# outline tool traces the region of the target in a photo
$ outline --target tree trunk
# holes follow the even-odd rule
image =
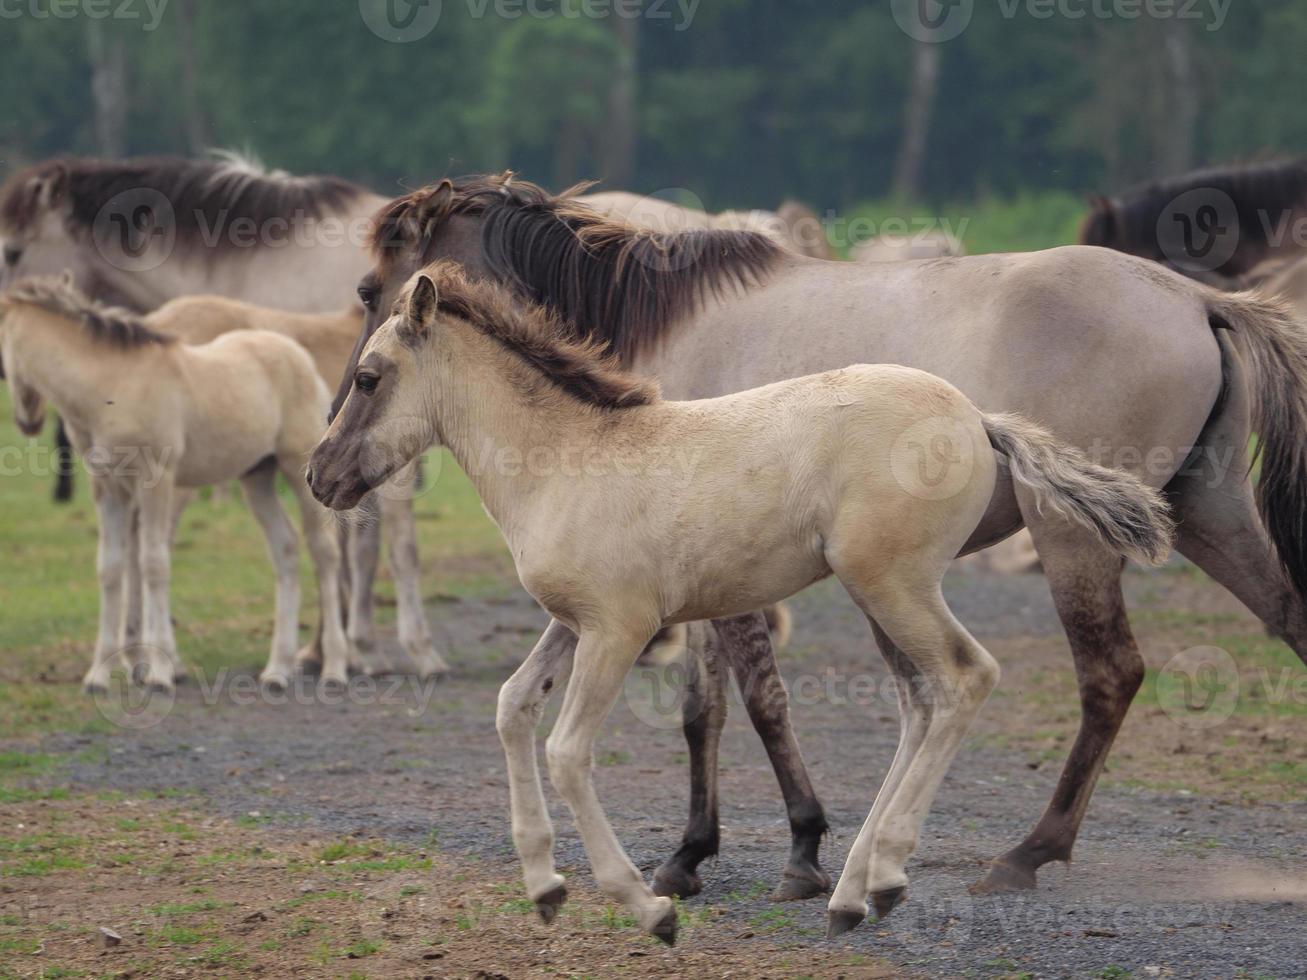
[[[904,134],[896,161],[891,191],[895,197],[906,200],[916,199],[921,189],[922,174],[939,77],[942,45],[917,40],[914,44],[909,88],[904,113]],[[917,0],[923,4],[928,0]]]
[[[105,157],[116,158],[126,155],[128,105],[127,82],[128,67],[126,46],[122,37],[110,30],[106,30],[104,22],[96,18],[86,18],[88,55],[91,69],[91,88],[96,138],[99,152]]]
[[[602,137],[600,158],[601,176],[609,188],[628,189],[634,177],[638,137],[637,122],[638,48],[640,18],[627,16],[611,16],[610,23],[619,45],[618,62],[608,97],[607,120]]]
[[[1193,55],[1192,37],[1185,19],[1173,17],[1163,22],[1165,63],[1167,118],[1160,130],[1162,145],[1156,149],[1160,173],[1166,175],[1179,173],[1192,169],[1194,165],[1196,131],[1200,107],[1198,75]]]
[[[195,0],[176,0],[178,7],[178,37],[182,76],[183,106],[186,117],[187,134],[189,150],[194,155],[201,155],[212,145],[206,116],[202,107],[199,92],[199,53],[195,38]]]

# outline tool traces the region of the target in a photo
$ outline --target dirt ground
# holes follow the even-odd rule
[[[704,869],[705,893],[682,904],[681,942],[671,951],[641,936],[596,892],[571,822],[551,790],[560,865],[576,898],[553,928],[540,925],[521,890],[508,830],[507,786],[493,719],[496,691],[545,622],[527,597],[433,600],[429,617],[458,674],[434,689],[406,679],[356,679],[346,696],[327,704],[307,682],[279,705],[256,697],[249,669],[188,683],[171,702],[86,702],[115,724],[0,746],[0,976],[662,976],[1295,977],[1307,974],[1307,692],[1302,669],[1220,590],[1185,567],[1128,575],[1128,592],[1150,674],[1091,807],[1073,865],[1046,868],[1034,893],[976,898],[966,892],[989,858],[1017,842],[1043,811],[1075,729],[1077,711],[1070,663],[1042,577],[951,576],[946,590],[957,614],[1004,664],[1004,679],[944,784],[911,865],[909,901],[888,918],[828,944],[823,901],[777,906],[767,901],[789,847],[780,793],[736,697],[723,746],[721,858]],[[893,754],[898,728],[891,686],[857,610],[828,582],[795,600],[795,640],[782,659],[800,740],[833,825],[823,864],[836,874]],[[637,672],[597,748],[598,790],[633,861],[650,872],[678,843],[688,793],[684,748],[676,724],[674,676]],[[1175,707],[1176,654],[1224,649],[1236,664],[1230,700]],[[51,665],[48,684],[76,684],[79,660]]]

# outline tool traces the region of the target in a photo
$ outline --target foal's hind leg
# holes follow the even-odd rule
[[[1023,510],[1031,519],[1030,526],[1060,617],[1070,643],[1079,686],[1082,716],[1078,734],[1047,810],[1023,842],[995,860],[985,878],[971,889],[977,894],[1035,888],[1037,869],[1052,861],[1069,861],[1079,828],[1097,780],[1132,701],[1145,676],[1145,668],[1129,626],[1121,586],[1122,560],[1087,533],[1054,519],[1043,521],[1023,502]]]
[[[276,574],[276,593],[274,627],[269,659],[260,676],[261,683],[271,688],[284,689],[288,687],[295,665],[301,595],[299,576],[299,552],[297,535],[276,493],[276,467],[262,466],[247,474],[241,481],[248,506],[263,530]]]
[[[393,499],[383,496],[380,502],[382,526],[386,536],[388,558],[396,591],[399,641],[422,679],[450,673],[449,665],[436,650],[423,606],[420,580],[421,572],[412,499]]]
[[[727,714],[726,695],[727,680],[720,655],[721,641],[714,629],[707,623],[691,623],[687,628],[688,653],[683,666],[687,672],[682,711],[683,730],[690,756],[691,786],[689,819],[679,849],[654,874],[652,887],[656,895],[686,897],[698,894],[703,887],[696,870],[701,861],[718,853],[720,836],[718,798],[718,760],[720,736]]]
[[[758,613],[714,621],[721,639],[723,653],[732,667],[753,725],[767,751],[786,804],[792,836],[792,850],[781,881],[771,898],[776,901],[804,900],[829,891],[831,879],[818,863],[821,840],[829,829],[823,809],[810,780],[790,719],[788,694],[778,670],[765,617]]]

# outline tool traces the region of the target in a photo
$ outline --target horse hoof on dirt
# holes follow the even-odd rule
[[[906,901],[906,885],[877,891],[871,894],[871,903],[877,917],[877,921],[887,918],[897,906]]]
[[[98,681],[84,681],[82,685],[82,693],[87,696],[95,697],[108,695],[109,691],[108,683]]]
[[[678,898],[687,898],[699,894],[703,887],[700,877],[694,873],[678,867],[663,866],[656,871],[653,878],[652,887],[654,894],[661,897]]]
[[[284,693],[290,686],[290,679],[287,675],[279,673],[270,673],[266,672],[260,675],[260,684],[263,689],[269,693],[276,694]]]
[[[1037,881],[1035,872],[1004,861],[998,858],[991,865],[985,878],[969,887],[969,892],[974,895],[999,894],[1031,890],[1036,887]]]
[[[545,925],[552,925],[558,916],[559,910],[566,901],[567,897],[566,886],[560,885],[535,900],[536,909]]]
[[[828,913],[828,921],[827,940],[832,940],[854,929],[863,923],[866,917],[866,913],[855,911],[843,911],[831,909]]]
[[[773,903],[803,901],[820,896],[830,891],[831,879],[825,871],[818,867],[811,867],[800,871],[787,868],[779,885],[769,898]]]
[[[319,692],[323,694],[338,694],[348,689],[348,677],[343,675],[323,675],[319,682]]]
[[[677,936],[678,918],[677,909],[673,905],[647,933],[670,947],[675,946]]]

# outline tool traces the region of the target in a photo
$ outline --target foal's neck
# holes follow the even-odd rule
[[[595,446],[602,428],[611,427],[611,421],[558,389],[553,382],[493,340],[468,327],[449,329],[440,339],[433,356],[422,372],[431,385],[429,404],[434,407],[437,434],[475,485],[485,507],[510,542],[526,520],[533,499],[560,480],[575,482],[575,474],[566,461]]]

